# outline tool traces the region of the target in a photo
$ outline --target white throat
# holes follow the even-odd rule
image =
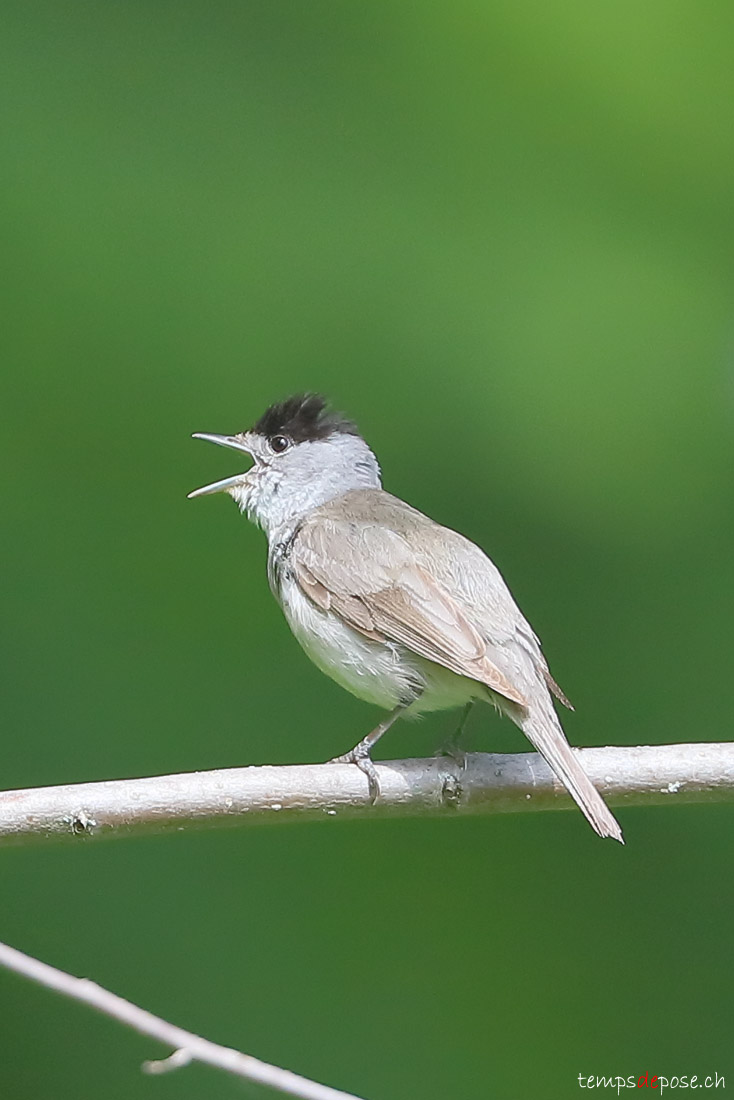
[[[299,443],[287,453],[252,469],[246,481],[232,488],[229,492],[244,512],[264,530],[269,539],[273,534],[291,526],[311,510],[354,489],[381,488],[380,468],[374,455],[361,436],[336,432],[325,439]]]

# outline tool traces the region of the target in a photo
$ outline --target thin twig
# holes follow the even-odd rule
[[[0,943],[0,965],[63,995],[86,1004],[144,1035],[174,1048],[174,1053],[164,1060],[145,1063],[143,1067],[149,1073],[159,1073],[198,1061],[301,1100],[360,1100],[356,1096],[315,1082],[230,1048],[221,1046],[167,1022],[87,979],[78,978],[25,954],[10,946]]]
[[[573,808],[574,804],[539,754],[467,754],[462,765],[446,757],[385,762],[377,765],[381,794],[374,806],[370,802],[366,777],[355,765],[335,764],[251,767],[0,792],[0,845],[56,837],[97,837],[211,826],[255,824],[263,821],[326,820],[360,817],[372,820],[385,816],[478,814]],[[611,806],[734,801],[734,743],[696,743],[659,746],[590,748],[576,750],[584,768]]]

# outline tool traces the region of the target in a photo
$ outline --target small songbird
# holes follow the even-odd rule
[[[538,639],[514,601],[498,569],[479,547],[383,490],[378,461],[352,421],[331,410],[322,396],[307,392],[271,406],[250,430],[232,435],[198,434],[194,436],[248,454],[255,462],[249,470],[193,491],[190,497],[226,491],[268,537],[268,581],[298,642],[317,666],[355,696],[390,711],[386,719],[337,762],[357,764],[367,776],[373,801],[380,791],[370,750],[398,717],[462,706],[468,709],[477,699],[492,703],[523,731],[567,788],[599,836],[623,840],[621,829],[567,742],[550,695],[570,705],[552,677]]]

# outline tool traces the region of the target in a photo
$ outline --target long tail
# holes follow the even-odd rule
[[[611,837],[624,844],[621,827],[583,769],[566,739],[550,699],[545,707],[544,702],[533,703],[520,719],[513,717],[533,745],[565,785],[595,831],[602,837]]]

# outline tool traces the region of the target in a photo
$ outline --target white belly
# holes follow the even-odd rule
[[[318,668],[355,696],[365,701],[387,709],[412,703],[411,714],[460,706],[474,698],[489,699],[488,690],[484,685],[456,674],[407,650],[398,644],[377,642],[365,637],[340,620],[337,616],[318,607],[305,596],[296,582],[284,576],[282,580],[280,598],[285,616],[293,633],[309,657]]]

